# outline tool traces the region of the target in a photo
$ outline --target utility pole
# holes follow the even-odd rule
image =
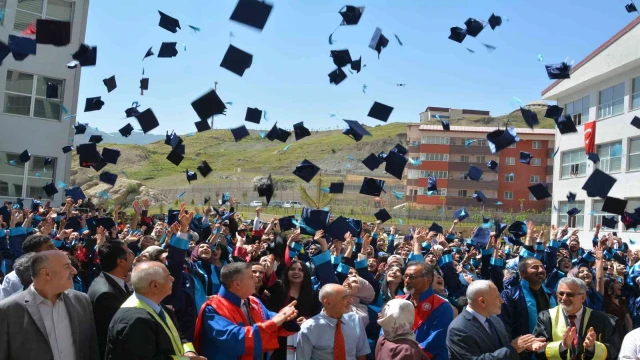
[[[211,127],[213,130],[214,123],[214,119],[215,115],[213,115],[211,119]],[[217,86],[218,82],[216,80],[214,83],[214,89],[217,93]]]

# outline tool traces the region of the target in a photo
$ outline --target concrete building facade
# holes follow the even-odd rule
[[[420,114],[420,121],[422,125],[431,121],[445,120],[456,119],[462,119],[470,117],[481,116],[490,116],[490,112],[483,110],[461,109],[446,108],[440,107],[434,107],[428,106],[424,112]]]

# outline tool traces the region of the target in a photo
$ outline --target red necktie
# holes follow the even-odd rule
[[[577,315],[568,315],[569,322],[571,327],[576,328],[576,333],[578,330],[576,326],[575,320],[577,317]],[[578,348],[578,336],[577,333],[573,340],[572,346],[574,350]]]
[[[336,323],[336,328],[334,338],[334,360],[346,360],[346,352],[344,338],[341,328],[341,320],[339,319]]]

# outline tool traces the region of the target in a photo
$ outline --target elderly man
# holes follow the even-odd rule
[[[296,301],[286,306],[277,314],[269,311],[257,298],[251,296],[255,290],[256,277],[252,274],[252,264],[241,262],[226,264],[221,270],[220,277],[222,285],[218,294],[211,297],[202,307],[196,323],[195,342],[196,349],[207,358],[220,360],[231,359],[244,359],[269,358],[265,354],[279,347],[278,336],[288,336],[298,331],[299,327],[295,321],[297,314],[295,307]]]
[[[196,354],[191,343],[183,342],[175,326],[176,320],[172,311],[160,302],[171,293],[173,278],[164,264],[156,261],[146,261],[138,264],[133,270],[131,277],[131,281],[134,292],[133,296],[128,298],[114,316],[109,326],[105,354],[105,359],[109,360],[130,359],[165,359],[172,358],[207,359]]]
[[[42,359],[65,360],[98,359],[98,350],[91,303],[87,295],[73,289],[73,277],[76,273],[66,253],[56,250],[39,252],[33,256],[30,267],[33,284],[25,291],[0,301],[0,359],[6,360],[19,359]]]
[[[491,281],[483,280],[476,280],[468,286],[466,294],[469,304],[458,317],[454,319],[448,329],[447,342],[450,360],[475,358],[492,359],[508,359],[515,360],[519,359],[519,354],[525,351],[536,351],[543,347],[546,343],[544,338],[537,339],[532,335],[524,335],[511,341],[509,335],[506,331],[502,322],[496,315],[500,314],[503,301],[497,288]]]
[[[319,297],[323,307],[323,312],[304,322],[300,331],[296,349],[296,359],[328,360],[332,359],[341,360],[365,360],[371,351],[366,335],[364,324],[358,315],[351,311],[352,300],[348,291],[345,287],[335,284],[326,284],[320,291]]]
[[[538,315],[536,327],[533,334],[537,337],[543,337],[547,339],[548,343],[544,349],[539,351],[537,355],[538,359],[567,359],[569,354],[571,359],[599,360],[610,359],[616,359],[620,345],[620,340],[615,330],[615,322],[605,313],[587,308],[582,305],[586,299],[587,286],[585,282],[578,278],[567,277],[560,280],[557,292],[558,306],[542,312]]]

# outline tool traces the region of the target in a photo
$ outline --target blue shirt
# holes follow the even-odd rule
[[[157,314],[161,311],[161,306],[157,304],[148,298],[140,294],[134,292],[135,297],[139,300],[147,305]]]
[[[337,319],[329,317],[324,311],[304,322],[301,327],[296,347],[296,359],[310,360],[333,360],[334,341]],[[346,360],[354,360],[359,356],[368,355],[371,351],[366,335],[365,328],[363,323],[359,316],[351,312],[343,315],[341,319],[341,329],[345,340]]]

